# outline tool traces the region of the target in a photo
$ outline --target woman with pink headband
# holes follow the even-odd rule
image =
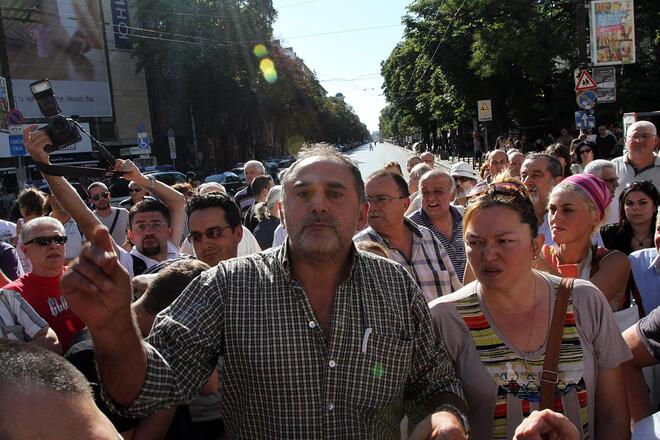
[[[610,251],[592,244],[593,235],[598,231],[610,201],[610,193],[604,181],[595,176],[587,174],[578,174],[566,178],[552,190],[549,198],[548,219],[555,245],[551,246],[544,245],[542,251],[545,261],[562,276],[589,280],[598,287],[607,298],[613,312],[627,308],[630,304],[627,289],[630,273],[630,264],[625,254],[618,251]]]

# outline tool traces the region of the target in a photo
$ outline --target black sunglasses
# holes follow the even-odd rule
[[[64,245],[67,241],[67,236],[53,236],[49,237],[43,236],[39,236],[41,237],[36,237],[32,239],[25,243],[25,245],[34,243],[40,246],[49,246],[53,242],[58,245]]]
[[[580,154],[585,154],[593,151],[591,150],[593,149],[582,149],[578,152],[580,152]]]
[[[102,198],[107,198],[111,195],[110,194],[109,192],[102,192],[104,193],[97,194],[91,197],[91,199],[95,201],[99,201]]]
[[[144,190],[144,188],[129,188],[128,192],[129,191],[131,193],[136,192],[140,192]]]
[[[209,239],[219,239],[223,237],[224,230],[234,228],[230,225],[222,227],[214,227],[210,228],[203,232],[199,232],[197,231],[191,232],[188,236],[189,241],[194,242],[192,243],[197,243],[201,242],[203,236],[205,236]]]

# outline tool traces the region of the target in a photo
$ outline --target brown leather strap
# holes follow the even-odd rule
[[[550,409],[555,411],[555,391],[559,378],[558,365],[564,326],[569,298],[573,287],[574,278],[562,278],[559,287],[555,302],[551,323],[546,346],[543,368],[540,377],[541,385],[539,410]]]

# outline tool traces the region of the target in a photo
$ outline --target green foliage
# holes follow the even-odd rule
[[[576,106],[572,71],[577,65],[576,0],[524,0],[413,0],[404,21],[406,27],[403,38],[392,51],[381,70],[385,80],[384,93],[389,104],[381,113],[381,130],[385,136],[404,136],[420,131],[440,129],[446,131],[463,125],[470,126],[476,114],[476,100],[492,99],[495,116],[490,128],[503,132],[523,126],[544,125],[551,129],[571,125]],[[660,4],[657,0],[635,0],[638,63],[618,68],[619,84],[619,99],[617,103],[600,105],[597,109],[598,123],[619,122],[621,113],[631,111],[656,110],[660,83],[658,59],[660,51]],[[410,125],[402,124],[403,120],[412,121]]]
[[[154,108],[152,99],[152,113],[158,113],[164,119],[172,119],[172,107],[191,108],[194,115],[198,138],[205,140],[221,153],[217,155],[225,165],[241,159],[279,154],[295,149],[301,141],[350,141],[367,139],[368,133],[353,111],[342,103],[335,103],[333,98],[328,98],[313,74],[277,42],[272,40],[272,25],[277,15],[271,0],[136,0],[137,18],[141,28],[150,29],[136,32],[133,54],[138,60],[138,69],[146,69],[147,77],[153,80],[150,90],[160,92]],[[266,55],[271,60],[277,72],[277,80],[269,84],[260,70],[260,64]],[[266,52],[254,51],[256,44],[264,44]]]

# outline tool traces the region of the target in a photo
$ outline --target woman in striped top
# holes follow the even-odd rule
[[[470,204],[464,216],[464,230],[467,258],[478,279],[454,293],[430,302],[435,331],[444,341],[461,378],[468,405],[472,439],[512,439],[517,425],[538,407],[546,341],[560,278],[532,269],[532,261],[538,257],[544,239],[538,235],[538,226],[533,206],[522,183],[512,178],[500,178]],[[575,426],[581,439],[625,439],[630,437],[628,408],[624,397],[623,377],[620,364],[632,356],[618,330],[608,303],[598,289],[587,281],[576,280],[569,303],[562,338],[556,390],[556,410],[564,414]]]

